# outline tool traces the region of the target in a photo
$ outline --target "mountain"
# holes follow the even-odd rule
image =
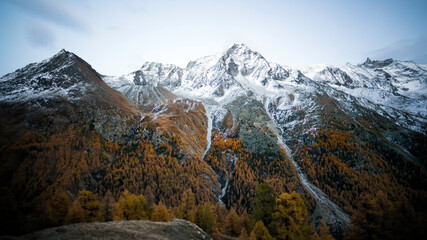
[[[129,184],[145,193],[157,194],[149,201],[158,202],[161,195],[169,201],[177,202],[180,196],[174,194],[188,187],[198,189],[198,199],[216,199],[214,193],[220,191],[219,185],[210,168],[200,158],[206,144],[206,126],[204,108],[195,102],[180,100],[172,102],[173,106],[158,106],[155,111],[177,114],[186,112],[186,116],[180,117],[146,113],[147,121],[143,119],[139,107],[134,105],[121,94],[107,85],[90,65],[73,53],[63,50],[51,58],[41,62],[31,64],[1,78],[0,122],[1,142],[0,158],[2,159],[0,172],[2,195],[0,199],[2,204],[1,233],[20,234],[47,226],[57,221],[48,218],[46,212],[52,199],[64,192],[74,201],[82,189],[104,192],[111,191],[118,196]],[[142,156],[144,161],[137,166],[144,174],[137,173],[137,167],[122,169],[124,165]],[[186,132],[196,133],[196,126],[199,131],[188,139]],[[186,164],[175,165],[178,158]],[[177,137],[171,134],[175,131],[182,134]],[[196,144],[189,143],[193,138],[200,143]],[[187,124],[186,126],[177,126],[176,123]],[[117,181],[128,175],[129,179]],[[141,186],[135,186],[135,181],[139,182]],[[172,187],[170,181],[175,182]]]
[[[371,173],[385,171],[374,166],[364,172],[361,166],[365,164],[376,164],[377,158],[383,164],[404,165],[409,161],[417,169],[424,166],[423,152],[426,124],[426,92],[427,80],[425,67],[414,63],[389,60],[381,61],[369,61],[355,66],[348,64],[341,68],[329,66],[305,68],[300,70],[281,66],[267,61],[263,56],[242,44],[235,44],[225,52],[191,61],[184,70],[176,66],[156,63],[146,63],[139,71],[115,79],[115,83],[107,78],[103,79],[113,87],[119,79],[140,79],[131,81],[118,81],[130,87],[144,81],[168,89],[173,94],[201,101],[205,105],[213,127],[213,131],[219,131],[230,137],[237,137],[242,140],[245,148],[261,153],[267,150],[265,145],[282,146],[290,157],[294,154],[295,161],[291,161],[297,171],[300,181],[308,192],[315,198],[321,216],[325,218],[330,225],[340,229],[349,227],[349,216],[343,212],[352,213],[357,206],[357,197],[350,201],[341,195],[342,187],[346,185],[353,187],[366,189],[370,183],[362,186],[344,175],[361,171],[363,178],[372,179]],[[319,173],[317,159],[325,157],[324,151],[336,151],[329,155],[339,158],[337,164],[344,164],[348,172],[338,175],[335,171],[329,172],[338,180],[330,181]],[[338,141],[334,135],[349,137],[342,140],[349,144],[356,145],[356,149],[316,149],[321,137]],[[228,189],[222,197],[232,194],[233,184],[229,185]],[[313,159],[313,163],[303,161],[303,155],[307,155]],[[121,91],[129,100],[135,97],[129,92]],[[326,193],[322,191],[339,188],[338,193]],[[372,147],[366,148],[370,144],[383,149],[379,151]],[[406,182],[403,173],[399,181]],[[219,176],[225,170],[216,170]],[[392,183],[403,186],[407,183]],[[328,129],[335,131],[325,133]]]
[[[323,218],[335,237],[341,238],[361,217],[364,201],[378,201],[380,214],[388,216],[389,205],[409,207],[416,221],[422,221],[427,183],[426,177],[427,69],[425,65],[388,59],[383,61],[368,61],[357,65],[348,64],[339,68],[329,65],[320,65],[297,69],[270,62],[259,53],[242,44],[235,44],[224,52],[190,61],[185,69],[169,64],[146,62],[140,69],[122,76],[106,76],[98,73],[79,57],[63,50],[51,58],[40,63],[31,64],[1,78],[0,93],[2,146],[0,150],[2,188],[6,193],[2,200],[9,208],[4,212],[18,215],[16,222],[34,223],[37,215],[44,212],[48,201],[61,191],[65,191],[73,201],[81,189],[91,190],[104,198],[109,191],[117,200],[125,189],[146,196],[153,203],[162,202],[171,208],[178,209],[187,189],[193,193],[197,204],[209,202],[236,209],[238,213],[250,212],[254,207],[250,200],[256,196],[255,187],[260,183],[271,185],[277,196],[284,192],[296,192],[303,196],[311,217],[311,224],[319,228]],[[29,230],[41,227],[36,224]]]
[[[92,121],[95,125],[94,127],[106,137],[114,139],[112,133],[127,130],[126,120],[135,120],[137,116],[137,109],[128,103],[127,99],[104,83],[97,72],[87,63],[73,53],[62,50],[57,54],[43,62],[30,64],[23,68],[4,76],[0,80],[1,84],[0,89],[3,121],[12,121],[16,117],[16,121],[20,121],[19,128],[36,127],[40,130],[50,131],[52,123],[56,127],[67,127],[74,122]],[[83,119],[78,117],[79,113],[85,115]],[[9,134],[2,134],[3,138]],[[109,121],[104,117],[108,115]],[[18,116],[13,116],[15,112]],[[36,121],[46,121],[41,123]],[[55,123],[60,121],[62,124]]]

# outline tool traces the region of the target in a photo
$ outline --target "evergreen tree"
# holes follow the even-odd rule
[[[274,189],[270,186],[266,184],[262,183],[255,188],[256,195],[253,202],[254,203],[253,208],[253,212],[250,216],[253,225],[260,220],[267,226],[271,225],[272,220],[272,214],[274,209],[275,201],[275,196]]]

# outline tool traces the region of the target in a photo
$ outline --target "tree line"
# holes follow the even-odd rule
[[[45,213],[50,225],[55,226],[73,223],[130,220],[146,220],[167,222],[175,218],[183,219],[195,223],[215,239],[221,239],[225,236],[237,237],[244,239],[333,239],[324,221],[318,233],[309,223],[310,218],[305,202],[301,196],[295,192],[289,193],[283,193],[279,196],[276,196],[272,187],[266,184],[260,184],[255,188],[256,195],[252,200],[253,212],[249,214],[245,211],[239,215],[234,208],[228,209],[218,203],[207,202],[196,204],[195,194],[189,189],[184,192],[177,207],[168,207],[161,202],[149,204],[144,196],[135,194],[125,190],[117,200],[109,191],[101,200],[96,193],[85,190],[80,190],[77,197],[73,202],[66,192],[58,192],[48,201]]]

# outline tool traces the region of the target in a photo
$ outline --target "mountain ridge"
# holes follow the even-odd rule
[[[0,102],[3,112],[15,112],[15,120],[1,119],[5,126],[23,127],[57,134],[58,128],[65,129],[70,125],[76,130],[108,146],[94,151],[106,167],[126,160],[129,149],[142,147],[137,144],[151,144],[161,157],[167,150],[173,166],[175,160],[182,165],[193,163],[202,169],[197,176],[203,176],[203,183],[199,191],[203,192],[203,199],[213,200],[242,212],[251,209],[248,198],[254,195],[254,183],[247,180],[247,175],[271,184],[277,193],[297,191],[311,204],[312,222],[318,227],[323,217],[336,237],[342,238],[344,231],[350,228],[349,216],[353,216],[363,192],[373,194],[380,188],[392,199],[397,199],[396,192],[385,186],[391,185],[408,196],[424,184],[425,161],[423,157],[426,136],[427,114],[427,71],[425,67],[414,63],[393,60],[377,61],[370,60],[358,65],[347,64],[340,68],[327,65],[312,68],[296,69],[269,62],[259,53],[242,44],[235,44],[224,52],[190,61],[184,69],[171,64],[146,62],[136,71],[120,76],[103,76],[75,54],[62,50],[51,58],[39,63],[34,63],[0,78]],[[75,194],[79,188],[103,191],[111,185],[112,178],[106,170],[94,165],[82,181],[62,187]],[[17,133],[2,127],[4,139],[0,139],[6,147],[9,143],[8,136],[20,139]],[[135,153],[130,159],[145,161],[140,154]],[[3,178],[8,179],[14,168],[8,168]],[[147,186],[134,183],[145,191]],[[4,157],[11,153],[4,147]],[[413,171],[414,175],[408,178],[407,171]],[[122,147],[120,154],[113,151]],[[91,144],[86,151],[93,152]],[[160,189],[157,197],[164,196]],[[175,198],[166,203],[173,205]],[[354,178],[365,179],[359,183]],[[51,119],[47,126],[44,119]]]

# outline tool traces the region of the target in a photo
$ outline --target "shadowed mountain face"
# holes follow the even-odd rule
[[[359,65],[348,64],[340,68],[329,66],[318,66],[296,69],[269,62],[262,55],[242,44],[235,44],[225,52],[191,61],[185,69],[170,64],[146,63],[137,71],[118,77],[100,75],[78,56],[63,50],[48,60],[32,64],[0,78],[0,158],[0,173],[3,209],[4,233],[20,233],[52,224],[47,217],[43,217],[50,199],[59,192],[66,192],[73,201],[81,189],[91,190],[103,198],[108,191],[116,198],[126,189],[139,194],[149,195],[153,202],[161,201],[169,207],[179,206],[183,191],[189,189],[196,194],[196,202],[219,202],[240,212],[252,210],[250,199],[255,196],[255,185],[264,182],[272,186],[276,194],[295,191],[302,195],[309,207],[313,224],[318,225],[323,217],[335,236],[341,238],[357,211],[360,200],[380,192],[393,202],[405,198],[412,209],[421,213],[426,200],[427,176],[425,171],[427,107],[427,71],[425,66],[396,60],[374,61],[369,60]]]

